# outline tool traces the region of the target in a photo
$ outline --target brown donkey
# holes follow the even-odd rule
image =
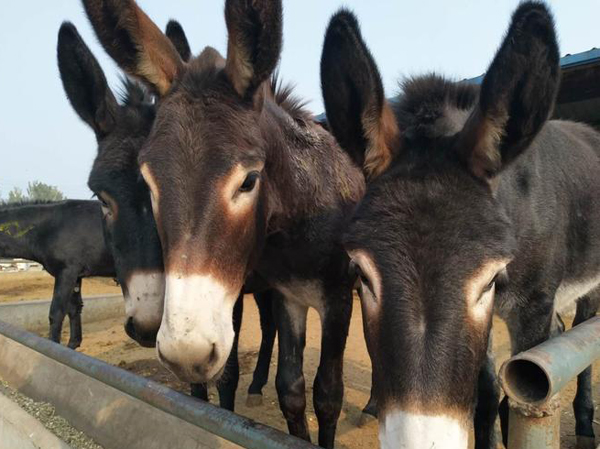
[[[227,0],[225,14],[229,33],[227,59],[210,47],[186,64],[169,41],[133,0],[84,1],[85,9],[105,49],[125,71],[146,83],[160,97],[154,126],[139,156],[140,168],[151,192],[154,213],[162,245],[166,282],[164,313],[156,345],[160,359],[181,378],[198,383],[219,377],[233,343],[232,308],[247,276],[252,270],[285,298],[275,304],[279,335],[279,367],[276,383],[281,406],[291,433],[309,440],[305,411],[305,385],[302,369],[307,309],[314,306],[322,319],[321,361],[314,385],[314,405],[319,424],[319,444],[332,448],[343,395],[342,364],[352,304],[351,295],[353,280],[348,271],[349,260],[339,240],[346,220],[364,191],[364,177],[327,131],[285,90],[275,90],[269,82],[280,56],[282,41],[282,1],[254,0]]]
[[[361,36],[356,18],[345,10],[333,17],[325,38],[321,67],[323,94],[330,126],[341,144],[369,176],[368,189],[343,240],[361,278],[360,293],[367,340],[374,366],[382,448],[468,448],[468,430],[475,422],[476,448],[495,448],[493,430],[498,408],[494,364],[487,351],[494,307],[509,327],[513,352],[523,351],[549,338],[556,310],[579,300],[575,324],[596,313],[600,280],[600,135],[587,126],[571,122],[549,120],[559,84],[559,55],[553,20],[544,3],[524,1],[513,15],[511,26],[480,87],[430,76],[407,80],[395,104],[386,102],[378,69]],[[580,447],[594,447],[590,371],[581,374],[574,406]]]
[[[73,25],[65,21],[61,27],[58,36],[57,55],[60,74],[67,97],[76,112],[96,133],[98,153],[91,171],[88,184],[101,201],[103,231],[107,246],[115,261],[115,271],[124,292],[126,316],[125,329],[128,335],[143,346],[154,347],[162,316],[164,296],[164,281],[162,251],[153,215],[149,190],[141,176],[137,160],[138,153],[149,133],[155,117],[156,106],[151,95],[140,85],[125,78],[123,84],[123,98],[120,104],[109,87],[102,68]],[[276,331],[271,306],[273,292],[253,290],[260,316],[262,339],[257,364],[248,392],[248,402],[255,405],[262,400],[262,389],[267,381]],[[220,403],[222,407],[233,410],[239,375],[237,344],[242,318],[243,302],[240,298],[233,310],[233,325],[236,335],[225,374],[218,384]],[[183,29],[176,21],[169,21],[165,33],[175,45],[182,58],[187,61],[190,54],[189,45]],[[208,393],[205,384],[192,384],[193,395],[208,401]]]

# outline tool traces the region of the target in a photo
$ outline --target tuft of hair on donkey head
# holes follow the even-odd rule
[[[125,329],[128,335],[143,346],[154,347],[162,318],[164,297],[164,278],[161,248],[152,211],[149,190],[140,173],[137,156],[150,131],[156,112],[153,98],[139,83],[123,78],[123,98],[120,104],[111,90],[101,67],[73,24],[65,21],[59,30],[57,51],[59,71],[67,97],[79,117],[89,125],[95,133],[98,145],[98,153],[89,176],[88,185],[102,203],[103,223],[105,238],[115,261],[117,277],[123,289],[126,312]],[[171,21],[167,28],[168,35],[176,44],[183,58],[189,58],[189,46],[183,30],[177,22]]]
[[[84,1],[85,9],[98,37],[107,51],[128,74],[140,80],[159,96],[159,107],[152,131],[138,157],[143,177],[150,189],[154,214],[162,244],[166,281],[165,308],[157,342],[157,351],[162,362],[182,379],[199,382],[219,378],[233,343],[232,310],[245,279],[263,244],[266,225],[264,175],[266,154],[273,135],[262,113],[267,97],[273,95],[268,83],[279,59],[282,40],[282,2],[262,0],[251,1],[233,0],[226,1],[225,14],[229,35],[226,59],[210,46],[186,64],[170,42],[134,1]]]
[[[524,229],[540,218],[531,216],[531,209],[553,203],[542,191],[550,173],[535,176],[535,166],[528,175],[533,197],[522,199],[514,190],[516,169],[549,163],[543,152],[554,143],[543,129],[551,113],[559,85],[559,54],[552,16],[544,3],[524,2],[513,15],[511,25],[480,87],[464,83],[455,83],[434,75],[408,79],[396,103],[387,102],[378,68],[361,35],[356,16],[344,9],[332,18],[326,33],[321,63],[322,90],[329,124],[339,143],[363,170],[368,180],[367,192],[356,212],[343,240],[360,278],[360,293],[366,337],[373,361],[382,447],[422,448],[427,447],[466,448],[477,401],[477,385],[488,371],[487,353],[495,291],[504,288],[508,264],[520,254]],[[477,410],[486,416],[475,416],[477,441],[491,443],[498,396],[491,386],[487,391],[495,398]]]

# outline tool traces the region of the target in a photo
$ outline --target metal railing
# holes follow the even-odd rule
[[[510,359],[503,364],[500,371],[500,381],[510,403],[509,422],[508,449],[560,449],[560,403],[558,395],[565,386],[595,361],[600,359],[600,317],[595,317],[574,327],[568,331]]]
[[[238,445],[250,449],[315,449],[314,445],[270,427],[233,413],[216,406],[177,392],[163,385],[77,352],[4,322],[0,321],[0,334],[73,369],[85,375],[89,376],[160,410]]]
[[[560,405],[558,395],[565,385],[600,357],[600,317],[595,317],[558,336],[515,356],[504,363],[500,371],[501,384],[509,399],[510,407],[508,449],[560,449]],[[0,321],[0,334],[118,390],[213,434],[246,448],[257,449],[310,449],[316,447],[309,443],[210,404],[202,402],[167,387],[54,343],[11,325]]]

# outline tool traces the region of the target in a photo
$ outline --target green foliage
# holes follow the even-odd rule
[[[28,182],[27,194],[29,201],[60,201],[65,199],[65,197],[61,191],[57,187],[48,185],[38,181],[34,181],[29,183]]]
[[[13,188],[9,193],[7,202],[10,203],[22,202],[26,200],[26,198],[21,189],[17,187]]]
[[[51,186],[38,181],[28,182],[27,193],[25,194],[20,188],[14,187],[8,194],[7,203],[14,203],[32,201],[48,202],[49,201],[60,201],[65,199],[64,194],[55,186]]]

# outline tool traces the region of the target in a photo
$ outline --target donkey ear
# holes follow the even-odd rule
[[[89,19],[101,43],[107,52],[124,71],[146,83],[151,90],[160,95],[164,95],[169,89],[175,79],[182,70],[184,63],[171,42],[133,0],[82,0]]]
[[[362,166],[368,178],[373,178],[381,174],[389,165],[395,153],[399,147],[400,133],[395,117],[385,98],[383,86],[379,72],[371,53],[362,38],[359,25],[355,16],[349,11],[343,9],[332,17],[326,33],[321,62],[321,84],[328,123],[334,135],[339,143],[358,165]]]
[[[180,23],[174,20],[170,20],[167,25],[165,33],[176,49],[180,56],[183,61],[188,62],[191,57],[191,49],[188,40],[182,27]]]
[[[244,98],[250,98],[255,94],[262,83],[269,78],[278,63],[282,47],[282,0],[227,0],[225,8],[225,16],[228,32],[228,47],[225,71],[231,83],[240,96]]]
[[[96,59],[82,39],[74,25],[68,22],[64,22],[59,30],[57,50],[58,64],[64,89],[71,104],[80,117],[94,130],[98,138],[107,135],[115,125],[118,106],[117,102],[107,83],[104,73]]]
[[[483,80],[479,103],[459,135],[459,151],[472,172],[478,177],[489,180],[495,176],[529,146],[551,114],[559,86],[560,79],[559,52],[552,15],[544,4],[536,1],[530,1],[521,4],[514,14],[506,36]]]

